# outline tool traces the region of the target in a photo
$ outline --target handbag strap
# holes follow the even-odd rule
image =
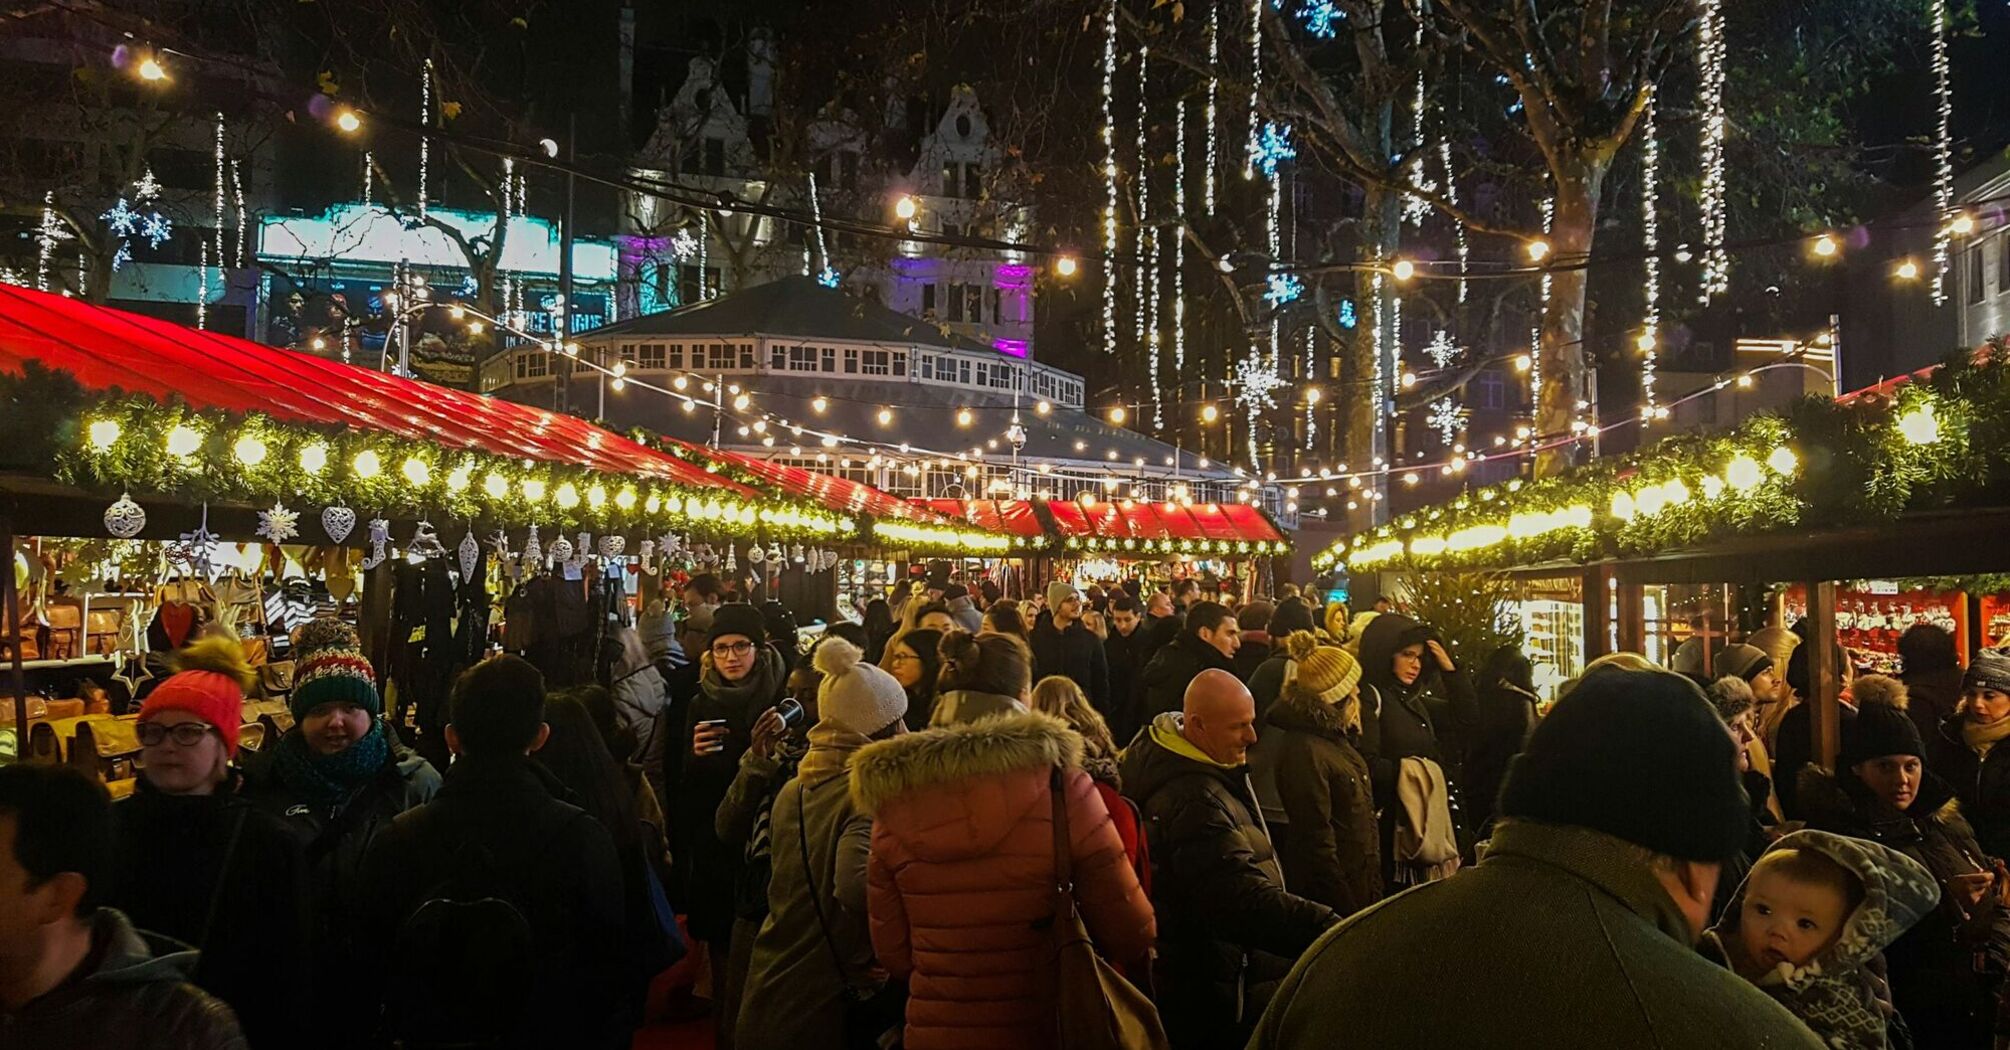
[[[1061,905],[1069,902],[1063,898],[1071,898],[1073,889],[1071,837],[1067,815],[1061,766],[1056,765],[1050,772],[1050,791],[1052,803],[1052,821],[1054,832],[1056,885],[1057,893],[1056,920],[1060,915]]]
[[[816,885],[807,842],[807,826],[804,818],[807,786],[799,777],[796,781],[799,813],[798,820],[799,846],[804,872],[804,878],[809,888],[809,897],[817,918],[818,925],[842,987],[849,988],[851,983],[841,956],[836,947],[821,905],[820,893]]]

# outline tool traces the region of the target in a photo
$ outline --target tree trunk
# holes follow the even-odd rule
[[[1588,274],[1583,265],[1593,248],[1603,181],[1609,168],[1608,162],[1579,157],[1567,159],[1555,182],[1554,216],[1547,239],[1558,268],[1550,274],[1549,300],[1540,320],[1540,378],[1534,431],[1548,443],[1574,436],[1573,422],[1582,418],[1596,427],[1595,403],[1588,376],[1583,338]],[[1577,463],[1580,444],[1571,442],[1545,449],[1536,455],[1535,472],[1538,478],[1558,473]],[[1593,403],[1589,409],[1579,410],[1579,401]]]
[[[1392,461],[1388,438],[1394,384],[1394,313],[1389,300],[1397,293],[1392,281],[1367,272],[1355,274],[1356,328],[1348,346],[1344,371],[1350,400],[1341,459],[1351,471],[1369,471],[1378,458],[1386,464]],[[1401,198],[1397,193],[1371,187],[1364,188],[1361,234],[1363,258],[1383,260],[1394,256],[1401,239]],[[1387,516],[1387,500],[1359,498],[1359,505],[1348,520],[1362,529],[1379,523]],[[1386,492],[1386,476],[1373,475],[1361,491],[1363,497],[1370,491]],[[1378,384],[1378,349],[1381,356]]]

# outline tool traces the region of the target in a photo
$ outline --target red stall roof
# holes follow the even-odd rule
[[[622,473],[749,496],[755,491],[573,417],[320,358],[0,283],[0,370],[17,371],[30,359],[72,375],[89,390],[119,389],[163,399],[174,396],[197,408],[237,412],[260,412],[281,420],[381,431],[441,445]]]
[[[1045,533],[1031,502],[1017,500],[999,501],[989,500],[917,499],[914,503],[945,518],[962,522],[981,530],[1024,537],[1042,537]]]
[[[910,502],[873,487],[845,478],[772,462],[741,453],[699,445],[665,436],[661,439],[692,454],[744,470],[786,494],[816,503],[831,511],[852,515],[869,515],[876,518],[941,523],[943,518]]]

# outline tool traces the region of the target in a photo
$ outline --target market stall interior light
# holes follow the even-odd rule
[[[194,455],[201,448],[202,436],[200,431],[186,424],[177,424],[170,431],[166,439],[166,449],[169,454],[181,458],[187,458]]]
[[[1731,458],[1726,465],[1724,473],[1724,481],[1732,490],[1741,492],[1749,490],[1763,482],[1763,474],[1759,463],[1747,454],[1739,453]]]
[[[1929,405],[1922,404],[1913,408],[1898,418],[1897,425],[1900,432],[1907,442],[1914,445],[1925,445],[1937,442],[1940,436],[1939,422],[1933,408]]]
[[[90,423],[87,429],[88,439],[92,448],[100,452],[109,450],[118,440],[122,432],[122,426],[115,420],[101,419]]]
[[[263,463],[267,457],[268,451],[266,444],[256,436],[247,434],[239,437],[233,446],[233,454],[239,463],[248,467],[255,467]]]

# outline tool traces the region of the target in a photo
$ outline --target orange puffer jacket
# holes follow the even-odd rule
[[[1108,811],[1089,777],[1080,768],[1081,738],[1057,719],[1031,713],[1001,716],[897,737],[859,750],[851,763],[851,788],[857,808],[875,817],[868,875],[870,928],[877,960],[893,974],[910,979],[905,1046],[910,1050],[1037,1050],[1053,1043],[1053,1023],[1046,985],[1055,876],[1050,773],[1062,767],[1077,901],[1091,935],[1106,958],[1128,961],[1145,955],[1155,935],[1154,913],[1129,864]]]

